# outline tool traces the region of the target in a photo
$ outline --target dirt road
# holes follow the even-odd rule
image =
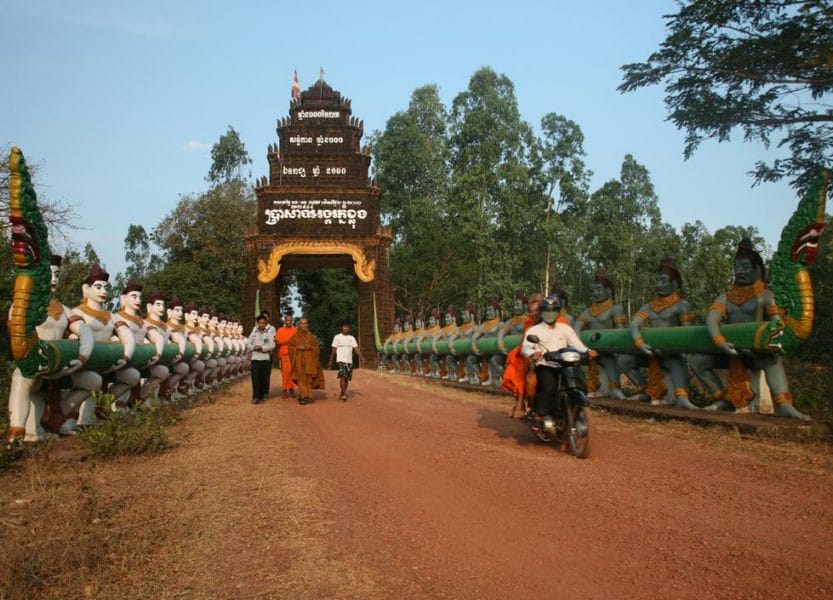
[[[336,400],[334,373],[327,372],[328,393],[307,406],[275,397],[258,407],[248,403],[249,385],[243,381],[227,389],[213,404],[189,411],[174,433],[178,446],[161,456],[79,463],[68,476],[66,460],[41,471],[38,487],[22,474],[0,480],[18,487],[0,492],[3,507],[41,495],[56,485],[97,486],[97,510],[84,529],[101,528],[102,558],[79,567],[87,596],[217,598],[774,598],[825,598],[833,595],[833,462],[827,449],[808,449],[740,440],[679,425],[637,423],[598,413],[592,458],[582,461],[538,443],[522,424],[506,416],[509,401],[443,388],[420,381],[359,370],[346,403]],[[74,583],[58,576],[39,588],[46,596]],[[121,529],[133,524],[145,533],[139,538]],[[22,531],[3,531],[6,540]]]

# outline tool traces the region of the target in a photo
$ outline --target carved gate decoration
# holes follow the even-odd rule
[[[260,306],[269,311],[275,321],[279,311],[280,277],[289,270],[321,267],[350,269],[355,273],[357,293],[357,338],[369,363],[374,360],[373,297],[375,293],[381,331],[389,331],[393,322],[393,297],[389,274],[390,228],[381,226],[379,204],[380,190],[368,176],[371,157],[369,147],[360,147],[364,123],[351,114],[351,101],[332,89],[322,78],[290,102],[289,117],[279,118],[277,130],[279,143],[268,146],[269,176],[256,181],[257,228],[246,236],[248,259],[248,284],[243,293],[244,322],[253,323],[256,292],[260,289]]]

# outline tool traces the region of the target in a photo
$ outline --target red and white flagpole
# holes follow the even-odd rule
[[[294,75],[291,93],[293,99],[299,98],[300,94],[300,87],[297,69],[294,73]]]

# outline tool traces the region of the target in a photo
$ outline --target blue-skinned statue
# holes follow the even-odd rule
[[[591,288],[592,304],[582,312],[575,324],[575,330],[579,335],[583,330],[606,329],[622,329],[627,327],[627,319],[621,305],[614,303],[614,285],[607,277],[604,268],[599,268],[596,273]],[[621,372],[617,355],[610,353],[599,353],[598,357],[592,360],[590,370],[593,375],[595,365],[601,365],[601,374],[605,380],[594,391],[591,387],[591,395],[602,396],[609,395],[618,399],[624,399],[624,395],[621,389],[620,378]],[[591,375],[588,382],[588,388],[594,379]]]
[[[459,339],[471,339],[477,328],[477,315],[471,302],[467,300],[462,311],[462,323],[448,336],[449,350],[449,354],[447,358],[447,372],[446,379],[462,383],[467,381],[465,369],[465,361],[461,365],[460,357],[455,350],[453,344]]]
[[[641,329],[644,323],[653,328],[660,327],[674,327],[692,324],[693,316],[690,305],[681,295],[682,287],[681,276],[674,263],[670,258],[664,258],[659,265],[656,276],[656,297],[649,303],[644,305],[633,317],[630,324],[630,330],[634,345],[638,348],[643,356],[621,356],[621,366],[633,381],[634,377],[643,389],[632,399],[649,400],[654,404],[664,404],[667,391],[666,378],[671,382],[674,400],[670,402],[681,408],[693,409],[698,408],[689,401],[689,385],[688,364],[685,356],[681,354],[664,354],[658,357],[641,336]],[[648,382],[637,370],[637,366],[648,366]]]
[[[775,299],[766,282],[764,263],[748,238],[743,238],[739,244],[734,263],[734,284],[729,291],[719,296],[710,307],[706,319],[706,327],[715,345],[724,355],[708,354],[696,354],[689,356],[693,371],[715,400],[705,410],[721,410],[732,411],[745,409],[751,402],[753,410],[757,409],[759,393],[758,385],[761,371],[773,397],[776,415],[805,420],[810,418],[794,408],[781,355],[746,352],[742,355],[721,335],[720,324],[724,321],[729,324],[750,322],[779,321],[784,318],[784,310],[776,304]],[[716,372],[718,368],[729,369],[726,385]]]

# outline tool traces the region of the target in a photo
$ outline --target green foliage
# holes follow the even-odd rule
[[[242,181],[241,171],[243,166],[252,162],[238,133],[233,127],[229,126],[227,132],[221,136],[213,146],[211,151],[212,165],[206,180],[214,184],[227,184],[233,181]]]
[[[0,398],[8,399],[9,393],[11,378],[15,365],[7,353],[3,352],[0,355]],[[0,471],[14,464],[22,455],[22,448],[20,444],[7,444],[3,443],[0,447]],[[0,409],[0,433],[4,438],[9,426],[9,419],[8,406],[6,402]]]
[[[95,425],[78,432],[77,437],[83,441],[95,456],[110,458],[120,456],[162,452],[170,446],[165,429],[179,419],[179,410],[173,405],[153,406],[147,409],[113,413],[105,420],[100,421]],[[98,405],[108,410],[113,401],[112,394],[94,393]]]
[[[789,150],[789,156],[770,163],[758,162],[753,171],[756,181],[780,179],[787,176],[798,190],[803,191],[811,185],[821,165],[829,165],[833,144],[833,111],[830,106],[830,95],[833,90],[833,33],[830,3],[826,0],[682,0],[678,12],[668,17],[668,36],[658,49],[644,62],[623,65],[624,77],[619,90],[625,92],[648,86],[664,84],[670,121],[686,132],[685,157],[690,157],[703,139],[729,140],[734,130],[740,129],[745,140],[758,140],[768,145],[772,142]]]
[[[240,290],[245,287],[247,258],[244,234],[255,224],[255,201],[252,189],[243,182],[237,180],[217,185],[197,196],[183,196],[175,208],[159,223],[150,236],[162,251],[163,266],[157,271],[148,273],[144,282],[147,289],[160,289],[168,295],[177,295],[186,302],[209,306],[228,314],[240,314]]]
[[[64,253],[58,286],[55,292],[55,297],[67,306],[74,307],[80,303],[82,296],[81,286],[88,275],[93,264],[99,259],[92,246],[88,243],[85,248],[83,254],[76,249],[69,249]]]

